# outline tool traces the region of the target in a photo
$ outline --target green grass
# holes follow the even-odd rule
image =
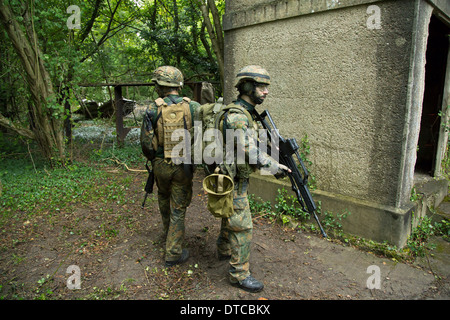
[[[26,165],[25,161],[2,161],[2,169],[0,175],[3,185],[3,193],[0,199],[0,205],[4,212],[20,211],[27,214],[31,214],[37,210],[47,210],[51,208],[58,210],[70,203],[76,201],[85,201],[87,196],[86,192],[92,188],[96,182],[105,177],[104,173],[100,171],[82,164],[74,164],[67,167],[50,170],[41,167],[35,170]]]
[[[116,149],[112,148],[102,151],[96,150],[91,153],[91,161],[74,161],[64,167],[51,169],[46,162],[40,158],[38,153],[29,151],[37,148],[28,145],[22,141],[0,135],[0,144],[1,150],[0,157],[0,178],[2,185],[2,193],[0,197],[0,226],[10,219],[25,220],[30,216],[46,213],[51,215],[63,211],[69,212],[75,207],[81,204],[115,202],[119,204],[127,201],[125,192],[133,181],[130,176],[118,179],[112,173],[105,170],[105,166],[110,165],[117,166],[117,163],[102,161],[106,158],[114,158],[121,162],[140,161],[139,155],[134,155],[136,148]],[[140,165],[144,165],[141,160]]]

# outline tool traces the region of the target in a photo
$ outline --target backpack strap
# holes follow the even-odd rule
[[[167,104],[162,98],[158,98],[154,101],[157,107],[157,115],[154,121],[155,134],[157,138],[157,144],[158,146],[162,146],[162,137],[160,137],[160,132],[162,132],[162,110],[163,106],[167,106]]]
[[[162,106],[162,104],[166,104],[165,101],[161,98],[156,99],[155,101],[157,104],[157,106],[159,102]],[[191,101],[191,99],[187,97],[183,97],[182,100],[187,103],[189,104]],[[173,98],[173,97],[169,95],[170,96],[168,96],[172,103],[173,104],[177,104],[177,103]]]
[[[217,129],[219,129],[220,122],[222,117],[227,114],[230,110],[236,110],[242,113],[247,117],[249,124],[250,127],[253,127],[253,119],[250,113],[243,107],[239,105],[231,104],[232,105],[225,106],[223,107],[216,118],[215,127]]]
[[[190,106],[191,99],[187,97],[183,97],[183,102],[185,102],[185,123],[187,120],[188,124],[189,124],[187,129],[190,129],[192,126],[192,116]]]
[[[158,98],[154,101],[155,103],[158,108],[161,107],[166,104],[166,103],[163,98]]]

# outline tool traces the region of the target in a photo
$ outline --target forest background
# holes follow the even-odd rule
[[[186,81],[209,81],[218,83],[217,90],[220,95],[223,78],[223,32],[221,28],[221,17],[225,8],[225,0],[73,0],[0,0],[0,129],[7,130],[25,139],[35,141],[42,154],[50,163],[52,167],[63,165],[67,162],[67,139],[64,135],[64,124],[70,114],[64,107],[67,101],[72,108],[81,106],[85,99],[101,103],[112,99],[112,87],[83,87],[82,84],[109,83],[150,82],[153,70],[162,65],[172,65],[182,70]],[[134,87],[128,94],[138,101],[155,99],[156,95],[152,87]],[[193,97],[185,85],[183,94]]]

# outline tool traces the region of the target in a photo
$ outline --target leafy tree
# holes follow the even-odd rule
[[[29,138],[33,138],[37,141],[45,156],[49,159],[55,158],[60,159],[64,159],[64,146],[61,121],[62,115],[60,108],[53,99],[54,97],[53,84],[46,66],[42,57],[40,48],[38,44],[38,32],[35,26],[35,18],[33,14],[35,9],[32,1],[31,6],[26,3],[17,2],[17,3],[6,4],[4,0],[0,0],[0,20],[3,25],[6,32],[22,65],[24,73],[24,79],[28,87],[32,102],[28,104],[29,108],[30,122],[31,130],[19,127],[12,123],[4,116],[0,116],[0,124],[6,126],[20,134]],[[17,18],[14,13],[14,9],[22,11],[22,15]]]
[[[76,4],[81,10],[81,29],[68,29],[66,22],[70,15],[66,10],[73,2],[69,0],[0,0],[0,52],[3,62],[0,68],[0,126],[27,138],[36,140],[44,155],[54,163],[65,163],[65,143],[63,129],[68,113],[64,107],[84,98],[83,93],[86,89],[78,85],[83,83],[149,81],[153,70],[158,66],[164,64],[174,65],[182,70],[187,81],[208,79],[223,82],[223,59],[218,38],[223,40],[220,24],[220,17],[224,9],[224,0],[203,2],[195,0],[79,0]]]
[[[180,68],[188,79],[192,79],[196,77],[205,77],[217,81],[221,79],[222,72],[218,72],[218,67],[216,59],[212,53],[211,48],[211,44],[206,28],[210,23],[205,22],[204,17],[201,12],[199,2],[191,0],[156,0],[144,8],[142,21],[144,24],[141,35],[145,41],[143,48],[152,56],[159,56],[160,58],[157,64],[172,65]]]

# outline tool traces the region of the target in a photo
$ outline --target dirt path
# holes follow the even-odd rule
[[[161,238],[161,222],[155,199],[148,201],[145,210],[141,209],[142,195],[141,185],[145,178],[145,174],[133,174],[134,189],[129,190],[129,201],[121,205],[117,203],[80,205],[75,211],[38,217],[19,226],[13,226],[16,230],[14,245],[0,252],[0,278],[2,286],[1,295],[3,299],[155,299],[189,299],[238,300],[343,299],[347,300],[370,299],[450,299],[448,273],[441,275],[443,279],[437,280],[429,269],[396,262],[325,240],[312,233],[294,231],[260,218],[254,218],[254,234],[251,257],[251,269],[254,276],[265,283],[265,289],[261,293],[251,294],[230,286],[227,279],[228,262],[217,260],[215,243],[221,223],[206,211],[206,198],[201,187],[202,174],[196,174],[193,201],[188,210],[186,222],[186,245],[190,250],[190,257],[187,263],[169,270],[164,268],[163,242]],[[68,266],[77,265],[80,270],[80,290],[69,290],[66,280],[72,275],[66,273]],[[380,289],[367,289],[367,279],[372,275],[366,271],[372,264],[380,269]]]

